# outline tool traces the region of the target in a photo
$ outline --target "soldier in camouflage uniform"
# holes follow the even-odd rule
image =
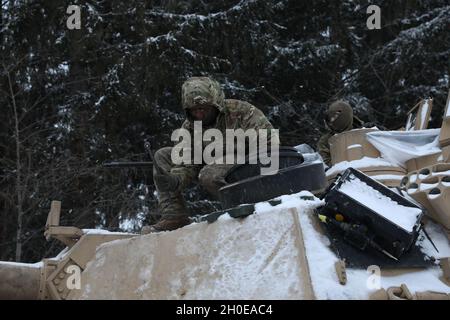
[[[331,157],[330,152],[329,139],[334,135],[346,131],[353,129],[353,110],[347,102],[339,100],[332,103],[329,107],[326,113],[326,118],[325,122],[328,132],[322,135],[317,144],[317,149],[323,160],[328,166],[331,166]]]
[[[186,165],[174,165],[171,159],[172,147],[164,147],[155,153],[155,165],[162,169],[162,174],[154,167],[153,173],[155,185],[158,193],[159,206],[162,217],[160,221],[154,225],[144,227],[142,233],[174,230],[190,223],[184,200],[181,193],[192,181],[197,181],[211,194],[217,197],[219,189],[226,184],[225,179],[226,174],[233,166],[232,164]],[[274,129],[271,124],[260,110],[248,103],[243,101],[225,98],[219,83],[207,77],[194,77],[187,80],[182,87],[182,105],[187,117],[181,128],[189,130],[193,138],[194,121],[202,121],[202,131],[213,128],[221,131],[225,138],[225,129],[256,129]],[[279,145],[279,137],[275,136],[276,141]],[[203,148],[209,143],[203,143]],[[268,138],[270,144],[270,132]]]

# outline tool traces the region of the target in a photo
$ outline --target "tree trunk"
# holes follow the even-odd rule
[[[7,73],[9,88],[14,115],[14,120],[15,126],[14,130],[15,134],[16,150],[16,190],[17,202],[16,206],[17,210],[17,218],[15,259],[17,262],[21,262],[22,252],[22,235],[23,213],[23,199],[21,183],[22,179],[22,173],[20,153],[20,140],[19,119],[17,111],[17,107],[12,83],[10,74],[8,71]]]

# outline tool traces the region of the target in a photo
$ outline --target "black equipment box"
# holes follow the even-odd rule
[[[358,170],[349,167],[329,188],[324,198],[326,203],[324,208],[326,215],[333,216],[338,213],[344,217],[346,222],[365,225],[373,236],[374,241],[391,254],[397,258],[410,249],[417,239],[421,228],[421,219],[424,214],[424,210],[416,204],[403,197],[380,183],[374,180]],[[367,185],[368,188],[372,188],[401,206],[416,208],[419,213],[412,230],[408,230],[398,225],[379,213],[371,209],[363,203],[359,202],[364,200],[352,198],[352,196],[340,191],[344,183],[354,181],[359,180]]]
[[[255,203],[268,200],[283,195],[296,193],[305,190],[315,193],[322,192],[326,187],[326,179],[323,162],[317,162],[305,161],[304,157],[296,148],[279,146],[279,169],[276,174],[268,175],[260,175],[261,167],[267,167],[267,165],[255,164],[247,164],[248,156],[245,164],[237,165],[229,171],[225,178],[227,185],[219,189],[219,196],[223,209],[232,208],[242,204]]]
[[[227,174],[225,178],[226,182],[229,184],[241,181],[248,178],[255,177],[260,175],[260,171],[262,166],[257,159],[258,163],[256,164],[249,164],[249,158],[248,154],[245,160],[245,164],[239,164],[234,166]],[[279,169],[282,169],[302,164],[304,161],[303,155],[294,148],[292,147],[288,147],[280,146],[278,154],[279,162]]]

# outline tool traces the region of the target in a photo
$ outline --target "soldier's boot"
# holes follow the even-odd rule
[[[159,206],[162,217],[161,217],[160,221],[153,225],[145,226],[141,229],[141,234],[146,234],[156,232],[166,231],[170,231],[175,230],[191,223],[187,211],[184,201],[180,193],[171,194],[163,192],[159,194]]]
[[[190,218],[186,215],[179,215],[171,218],[164,218],[164,217],[157,223],[153,225],[148,226],[144,226],[142,229],[141,234],[146,234],[165,231],[170,231],[178,229],[183,227],[191,223]]]

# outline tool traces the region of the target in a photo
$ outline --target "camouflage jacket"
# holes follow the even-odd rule
[[[322,135],[319,140],[317,144],[317,150],[318,152],[321,156],[323,160],[326,165],[331,166],[331,156],[330,152],[329,139],[335,134],[329,131]]]
[[[333,136],[340,133],[341,132],[336,132],[329,129],[328,131],[321,136],[317,144],[317,150],[318,152],[321,156],[325,164],[329,166],[330,168],[332,165],[331,160],[331,154],[330,150],[329,139]],[[361,127],[356,125],[352,122],[351,126],[347,127],[343,132],[358,128]],[[372,126],[374,125],[368,123],[367,126]]]
[[[194,124],[192,119],[188,116],[188,109],[194,106],[194,99],[200,95],[209,103],[215,105],[219,111],[215,124],[207,128],[203,128],[203,131],[212,128],[222,131],[225,143],[225,129],[243,129],[244,131],[248,129],[273,129],[272,125],[261,111],[249,103],[243,101],[232,99],[224,99],[223,92],[220,88],[219,84],[213,80],[203,78],[192,78],[183,85],[183,108],[186,110],[187,118],[181,127],[188,130],[192,133]],[[181,177],[181,183],[183,187],[187,186],[192,180],[197,178],[199,172],[203,165],[193,165],[179,165],[172,168],[171,173]],[[203,148],[210,142],[203,142]],[[268,134],[268,142],[270,142],[270,131]],[[279,137],[276,135],[277,142],[279,143]]]

